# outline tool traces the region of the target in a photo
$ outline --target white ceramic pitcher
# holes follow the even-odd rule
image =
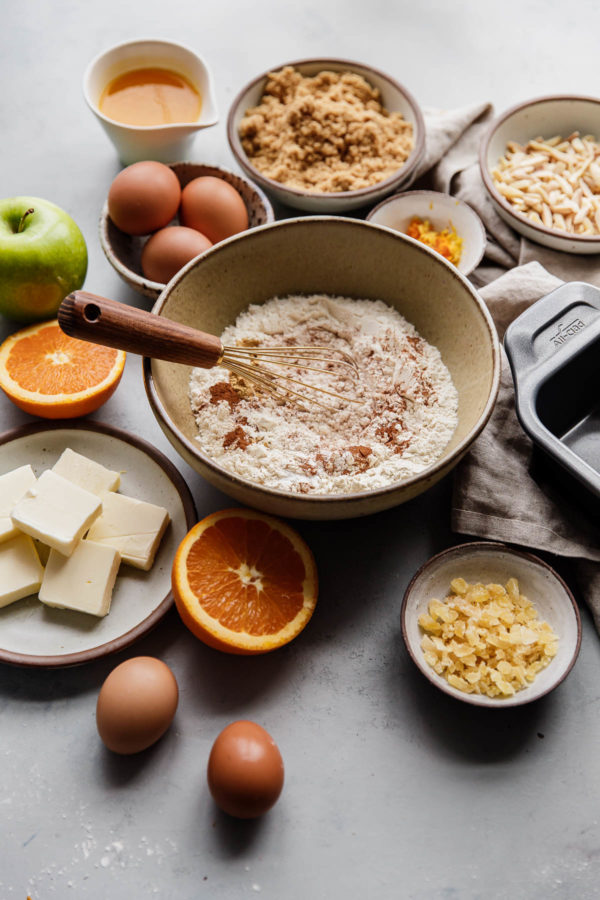
[[[89,65],[84,75],[83,84],[84,98],[114,144],[121,161],[124,165],[147,159],[170,162],[188,158],[190,147],[197,131],[217,123],[218,115],[214,96],[212,75],[205,61],[195,52],[181,44],[160,40],[148,39],[125,42],[98,55]],[[202,100],[200,116],[196,121],[163,125],[144,126],[123,124],[107,117],[99,109],[100,96],[110,81],[127,71],[147,67],[154,67],[171,69],[186,77],[199,90]]]

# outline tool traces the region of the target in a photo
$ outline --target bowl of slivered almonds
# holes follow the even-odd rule
[[[600,98],[556,94],[515,105],[492,123],[480,146],[480,167],[483,180],[496,211],[516,231],[535,242],[561,251],[580,254],[600,253]]]
[[[233,154],[244,172],[274,199],[287,206],[315,213],[335,213],[373,204],[411,181],[425,152],[425,132],[423,116],[417,103],[410,93],[390,75],[367,65],[343,59],[319,59],[300,60],[279,65],[256,77],[241,90],[230,107],[227,125],[228,140]]]

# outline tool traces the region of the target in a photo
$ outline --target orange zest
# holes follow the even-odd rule
[[[194,635],[211,647],[234,654],[258,654],[268,652],[284,645],[297,636],[311,618],[317,601],[318,585],[317,571],[312,553],[299,534],[282,521],[253,510],[240,508],[213,513],[195,525],[181,543],[175,556],[172,573],[173,591],[177,608],[184,623]]]
[[[413,217],[406,231],[407,235],[422,242],[435,250],[456,266],[461,258],[463,240],[452,226],[441,231],[436,231],[427,219],[422,220],[417,217]]]
[[[85,415],[98,409],[114,392],[122,376],[126,356],[123,351],[98,345],[72,338],[63,333],[55,319],[22,329],[9,337],[0,346],[0,387],[18,407],[31,414],[50,419],[72,418]]]

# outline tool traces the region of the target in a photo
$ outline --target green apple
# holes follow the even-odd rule
[[[0,314],[21,322],[30,322],[53,317],[65,296],[83,285],[87,269],[87,248],[82,233],[72,218],[62,209],[49,201],[34,197],[22,196],[0,200]]]

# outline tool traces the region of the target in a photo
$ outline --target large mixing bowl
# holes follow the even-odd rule
[[[429,343],[438,347],[459,394],[458,427],[440,459],[417,476],[373,490],[347,494],[298,494],[261,485],[231,474],[204,453],[195,439],[197,431],[188,396],[189,367],[155,360],[144,360],[145,385],[153,411],[168,438],[187,463],[215,486],[241,503],[281,516],[311,519],[348,518],[372,513],[406,502],[435,484],[455,466],[487,422],[495,401],[499,380],[499,346],[495,328],[488,311],[469,282],[435,252],[416,241],[386,227],[351,219],[332,217],[305,217],[264,225],[220,243],[180,271],[166,287],[153,309],[155,313],[217,335],[251,303],[260,303],[277,296],[323,293],[330,295],[382,300],[399,311]]]

